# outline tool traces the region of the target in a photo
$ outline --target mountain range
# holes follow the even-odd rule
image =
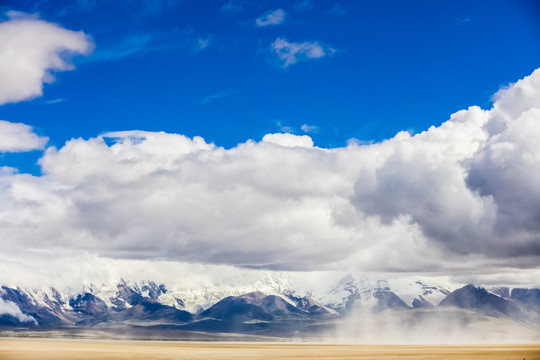
[[[57,331],[69,333],[80,331],[96,331],[148,338],[198,338],[203,339],[230,334],[276,338],[298,338],[307,339],[327,336],[341,332],[352,334],[367,324],[379,328],[383,325],[387,334],[389,328],[403,332],[419,332],[451,324],[464,328],[498,323],[503,328],[524,330],[534,340],[540,338],[540,289],[505,288],[501,287],[487,289],[470,284],[450,291],[447,287],[417,281],[400,288],[401,294],[396,291],[384,279],[372,283],[366,279],[347,276],[326,293],[315,295],[296,291],[286,279],[269,278],[245,292],[246,288],[223,287],[211,287],[204,289],[190,289],[172,288],[150,281],[136,283],[123,281],[113,285],[89,286],[82,291],[60,291],[54,288],[30,289],[4,285],[0,289],[0,329],[4,331]]]

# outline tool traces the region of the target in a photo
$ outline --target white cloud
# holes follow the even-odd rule
[[[349,152],[334,154],[325,150],[313,148],[310,137],[287,134],[267,135],[261,143],[248,142],[230,150],[218,148],[200,138],[189,139],[180,135],[142,132],[122,132],[103,135],[119,139],[111,147],[100,137],[88,140],[71,140],[62,149],[49,148],[41,160],[44,176],[13,175],[4,177],[0,182],[10,191],[1,191],[0,234],[4,249],[29,248],[55,249],[59,247],[93,252],[109,257],[141,258],[162,257],[177,260],[275,267],[300,268],[312,266],[313,258],[319,258],[323,264],[342,260],[343,252],[351,240],[351,233],[344,227],[332,220],[332,209],[351,208],[344,200],[351,193],[353,172],[338,170],[334,167],[348,163]],[[327,242],[331,237],[335,242],[329,251]]]
[[[36,324],[37,324],[37,321],[31,316],[24,314],[20,309],[14,302],[10,301],[6,301],[0,298],[0,315],[6,315],[4,314],[10,315],[22,322],[32,322]]]
[[[418,224],[424,235],[434,244],[461,254],[479,253],[490,257],[511,258],[527,267],[540,255],[540,227],[537,221],[540,215],[540,145],[536,139],[540,136],[540,71],[536,70],[532,75],[501,91],[495,98],[494,108],[487,112],[475,107],[454,114],[449,122],[413,137],[404,134],[394,145],[382,164],[375,169],[371,175],[357,179],[354,203],[364,213],[378,216],[387,224],[405,215],[410,223]]]
[[[328,47],[324,47],[317,42],[302,42],[304,43],[289,42],[284,38],[279,37],[271,45],[271,51],[274,52],[283,63],[282,65],[283,69],[300,61],[304,61],[310,59],[322,58],[322,57],[334,54],[335,50]]]
[[[491,199],[497,207],[494,231],[497,235],[497,241],[492,241],[491,248],[494,252],[505,254],[540,255],[540,224],[538,220],[540,216],[540,179],[540,145],[538,141],[540,134],[540,71],[536,70],[533,74],[498,93],[486,127],[491,134],[489,140],[470,163],[467,179],[467,185],[482,196]],[[508,240],[514,244],[510,249],[507,245]]]
[[[48,148],[40,162],[44,176],[18,174],[7,167],[0,170],[0,239],[3,257],[14,258],[14,254],[62,254],[67,258],[90,254],[102,259],[149,261],[160,260],[293,270],[339,270],[357,266],[359,271],[404,271],[445,275],[462,274],[475,278],[517,273],[537,274],[540,257],[540,156],[540,70],[502,91],[489,111],[474,107],[454,113],[447,122],[415,135],[402,131],[391,139],[375,144],[350,143],[347,147],[326,149],[314,146],[311,137],[288,134],[266,134],[260,142],[250,140],[230,149],[221,148],[198,137],[192,139],[178,134],[131,131],[108,133],[95,138],[70,140],[61,148]]]
[[[355,206],[368,216],[377,216],[383,223],[390,224],[396,221],[405,221],[418,227],[424,236],[434,245],[452,250],[457,253],[486,252],[487,241],[492,236],[491,231],[495,209],[490,199],[479,196],[468,188],[465,180],[466,170],[465,165],[485,143],[487,136],[482,129],[488,118],[488,114],[475,106],[468,110],[455,113],[450,120],[437,128],[433,127],[426,131],[413,137],[404,132],[387,142],[372,147],[381,147],[378,156],[383,155],[381,163],[356,181],[353,199]]]
[[[71,31],[54,24],[39,20],[31,16],[25,17],[18,13],[15,17],[7,21],[0,23],[0,78],[0,105],[5,103],[21,101],[42,95],[43,83],[49,83],[54,81],[53,72],[70,70],[74,67],[68,60],[67,56],[79,53],[88,54],[92,49],[92,44],[87,35],[82,32]]]
[[[284,10],[280,9],[276,9],[278,10],[269,11],[264,14],[260,17],[256,19],[256,25],[259,27],[264,27],[272,25],[279,25],[283,23],[285,19],[286,14]]]
[[[320,130],[318,126],[312,125],[304,124],[301,126],[301,130],[306,133],[316,133]]]
[[[279,133],[275,134],[266,134],[262,140],[263,142],[275,144],[286,147],[306,147],[308,148],[313,147],[313,142],[311,138],[307,135],[299,136],[288,133]]]
[[[40,136],[34,133],[32,127],[21,123],[16,123],[0,120],[0,153],[5,152],[20,152],[43,149],[48,141],[48,138]]]
[[[156,41],[155,35],[144,33],[136,33],[114,42],[114,45],[107,47],[102,47],[95,52],[92,56],[92,59],[98,61],[112,61],[119,60],[126,57],[143,54],[164,47],[170,46],[171,45],[153,46],[151,44]]]

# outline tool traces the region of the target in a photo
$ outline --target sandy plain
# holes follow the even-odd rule
[[[87,359],[109,360],[128,359],[201,359],[210,360],[255,359],[259,360],[282,359],[329,359],[344,360],[348,359],[375,360],[389,359],[402,360],[421,359],[462,360],[466,359],[505,360],[540,360],[540,344],[534,345],[468,345],[464,346],[408,345],[360,345],[265,343],[196,342],[156,341],[122,341],[42,339],[0,338],[0,360],[56,359],[66,360]]]

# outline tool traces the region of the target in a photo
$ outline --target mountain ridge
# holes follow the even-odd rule
[[[315,299],[288,287],[281,287],[281,293],[268,294],[258,290],[237,295],[228,295],[208,306],[205,298],[198,308],[202,311],[186,312],[184,299],[172,296],[177,290],[149,281],[138,283],[118,282],[115,292],[110,288],[100,288],[94,285],[83,291],[70,295],[62,294],[54,288],[26,290],[3,285],[0,289],[0,311],[3,303],[16,310],[0,312],[0,328],[8,329],[60,329],[74,327],[94,329],[121,327],[185,331],[190,332],[250,334],[285,337],[321,333],[336,326],[352,314],[367,314],[373,318],[403,317],[404,314],[415,319],[439,313],[446,314],[446,309],[455,309],[460,314],[473,313],[490,318],[498,318],[529,326],[537,326],[540,315],[540,289],[517,289],[497,293],[469,284],[451,292],[433,285],[417,284],[420,291],[410,304],[405,301],[392,289],[387,281],[377,281],[373,287],[360,286],[348,277],[332,288],[333,295],[340,294],[341,302],[335,300],[337,296],[325,303],[323,297]],[[434,304],[425,298],[435,293],[448,294],[438,303]],[[219,294],[226,293],[220,288]]]

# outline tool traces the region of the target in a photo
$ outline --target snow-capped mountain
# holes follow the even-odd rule
[[[467,312],[533,326],[540,317],[540,289],[511,289],[488,290],[470,285],[451,291],[447,287],[419,280],[398,282],[360,276],[347,275],[323,291],[319,287],[316,291],[303,286],[296,287],[298,281],[286,275],[269,274],[251,282],[211,283],[199,288],[173,287],[149,281],[136,282],[122,281],[116,283],[86,286],[79,290],[47,288],[39,289],[27,289],[4,285],[0,289],[0,327],[17,328],[25,327],[62,329],[66,327],[103,328],[132,327],[150,329],[171,329],[183,331],[262,334],[270,336],[292,336],[296,334],[315,334],[339,325],[342,320],[356,315],[361,318],[382,316],[386,321],[395,314],[404,321],[416,321],[420,318],[436,318],[437,314],[450,314],[449,309],[459,309],[456,316],[466,317]]]
[[[37,289],[31,289],[8,286],[3,286],[0,291],[0,298],[21,313],[19,318],[54,325],[65,323],[76,324],[90,317],[98,318],[109,312],[117,313],[130,309],[144,301],[153,303],[193,314],[200,314],[227,297],[237,297],[249,293],[259,292],[269,296],[277,296],[296,308],[309,313],[332,314],[336,315],[346,313],[354,307],[372,307],[379,306],[379,310],[389,307],[413,307],[413,299],[430,299],[448,290],[418,282],[408,287],[403,301],[393,293],[387,281],[381,280],[372,280],[365,276],[346,276],[333,286],[329,286],[326,290],[313,291],[305,288],[298,290],[295,285],[300,282],[289,275],[278,273],[268,273],[249,282],[234,279],[228,282],[207,283],[197,288],[178,286],[171,287],[151,281],[136,282],[123,280],[118,283],[100,284],[93,284],[76,289],[59,289],[48,287]]]
[[[385,280],[376,280],[363,276],[346,275],[336,284],[321,291],[306,289],[299,290],[295,285],[299,281],[286,274],[269,273],[250,282],[234,279],[230,282],[222,282],[208,283],[198,287],[170,286],[149,281],[134,282],[121,280],[119,283],[93,284],[76,289],[59,289],[48,287],[33,289],[4,286],[0,296],[13,290],[20,292],[30,304],[44,308],[55,309],[55,313],[73,311],[72,303],[86,294],[90,294],[101,302],[106,308],[118,311],[130,308],[140,298],[147,298],[157,303],[195,314],[201,313],[226,297],[255,292],[280,296],[296,306],[308,306],[298,304],[299,299],[309,298],[308,303],[316,303],[338,313],[345,313],[354,303],[375,304],[383,294],[391,292],[399,293],[399,297],[410,307],[414,307],[413,303],[415,299],[419,300],[424,299],[435,305],[450,292],[446,288],[435,284],[426,284],[419,281],[404,285],[391,283]]]
[[[347,275],[326,293],[314,297],[319,301],[329,307],[341,312],[349,310],[354,306],[372,307],[376,305],[381,297],[387,298],[393,294],[399,294],[399,298],[403,303],[401,306],[405,305],[409,307],[421,307],[422,304],[438,305],[440,301],[446,297],[450,292],[451,287],[423,281],[419,280],[409,281],[392,281],[370,278],[364,275],[359,276]]]

